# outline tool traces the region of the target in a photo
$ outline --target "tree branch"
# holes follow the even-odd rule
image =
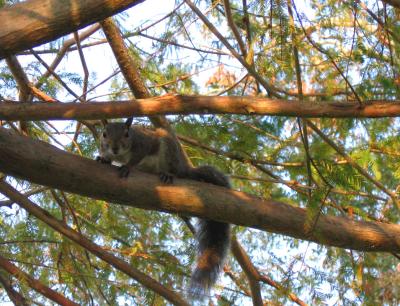
[[[280,94],[278,94],[278,89],[274,85],[269,83],[263,78],[258,74],[254,67],[247,63],[243,57],[238,53],[218,30],[196,6],[189,0],[184,0],[186,3],[192,10],[203,22],[207,27],[224,45],[239,62],[246,68],[250,75],[251,75],[268,91],[273,95],[280,98]]]
[[[396,117],[400,116],[400,100],[377,100],[365,101],[362,106],[354,102],[327,101],[323,102],[310,102],[295,100],[283,100],[264,98],[229,96],[200,96],[167,95],[159,97],[124,101],[75,103],[30,103],[0,102],[0,120],[7,120],[11,121],[22,120],[90,120],[104,118],[124,118],[132,116],[150,116],[172,114],[235,114],[281,116],[333,118],[369,118]]]
[[[55,71],[58,66],[71,47],[76,44],[76,41],[75,36],[64,41],[62,46],[61,47],[58,51],[56,56],[53,61],[49,66],[51,71]],[[99,25],[98,23],[93,25],[87,29],[79,33],[79,41],[81,42],[92,35],[94,33],[100,29],[100,23]],[[46,70],[46,72],[40,77],[38,82],[35,85],[38,89],[51,74],[50,70]],[[76,48],[77,48],[78,51],[78,45]]]
[[[396,8],[399,9],[400,9],[400,0],[383,0],[381,1],[391,5]]]
[[[121,259],[104,250],[101,246],[97,245],[77,231],[70,228],[63,222],[56,219],[45,210],[40,207],[18,192],[5,182],[0,182],[0,191],[10,199],[15,202],[31,214],[74,242],[111,265],[112,266],[131,277],[146,287],[160,295],[175,305],[187,306],[188,304],[178,295],[176,293],[165,287],[152,278],[132,266]],[[2,262],[0,261],[0,267]]]
[[[249,257],[244,250],[237,240],[234,235],[231,240],[231,250],[235,257],[248,279],[252,297],[253,305],[257,306],[258,305],[263,305],[263,302],[261,292],[261,288],[259,282],[258,275],[258,271],[256,270]]]
[[[108,18],[100,22],[104,33],[113,52],[119,66],[130,89],[136,98],[150,98],[151,96],[149,91],[145,85],[140,74],[139,75],[137,64],[134,60],[124,42],[123,37],[119,29],[116,25],[112,18]],[[160,116],[152,116],[148,119],[157,127],[169,128],[169,124],[166,119]]]
[[[30,0],[0,9],[0,20],[2,20],[2,25],[0,28],[0,59],[16,53],[50,41],[77,30],[95,22],[115,14],[144,1],[145,0],[78,0],[74,1],[46,0]]]
[[[30,287],[44,296],[60,305],[70,306],[74,305],[76,306],[80,305],[76,303],[43,284],[39,281],[33,278],[28,274],[20,269],[2,256],[0,256],[0,267],[18,279],[19,281],[24,282]]]
[[[344,150],[344,149],[335,144],[332,140],[328,137],[315,125],[309,120],[306,121],[308,126],[326,142],[330,146],[339,154],[353,167],[363,176],[378,188],[385,193],[392,199],[394,204],[396,204],[399,209],[400,205],[397,199],[396,193],[386,188],[386,186],[384,185],[370,174],[352,159]]]
[[[230,6],[229,0],[224,0],[223,3],[224,3],[225,11],[226,16],[228,24],[232,31],[236,40],[237,40],[238,44],[242,54],[241,55],[242,57],[246,57],[247,56],[247,52],[246,47],[242,39],[238,29],[236,26],[235,22],[234,22]]]
[[[293,293],[289,292],[285,292],[285,290],[283,286],[269,278],[261,274],[253,264],[243,248],[235,236],[233,236],[231,242],[231,246],[232,252],[237,259],[240,265],[247,276],[249,280],[252,294],[253,296],[253,305],[262,305],[261,293],[259,292],[260,288],[259,282],[261,281],[283,292],[294,302],[301,306],[306,306],[307,304],[305,303]],[[259,295],[257,298],[257,294]]]
[[[400,252],[400,225],[373,222],[355,221],[344,217],[320,216],[312,232],[306,230],[307,214],[306,210],[273,200],[266,200],[240,192],[204,183],[177,179],[174,185],[161,185],[156,176],[134,171],[127,179],[119,178],[117,168],[68,153],[41,141],[18,135],[9,130],[0,127],[0,171],[39,184],[94,198],[139,208],[193,216],[246,226],[332,246],[365,251],[377,251]]]
[[[17,291],[13,288],[9,280],[5,278],[0,274],[0,282],[2,286],[7,293],[8,296],[13,303],[17,306],[27,306],[29,305],[27,301],[24,296],[23,296]]]

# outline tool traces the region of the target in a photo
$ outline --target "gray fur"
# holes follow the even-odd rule
[[[105,162],[115,161],[123,165],[120,169],[121,176],[128,176],[130,169],[134,166],[143,171],[158,174],[164,183],[172,183],[173,177],[186,178],[209,183],[223,187],[230,188],[229,180],[223,173],[210,166],[203,166],[196,168],[188,166],[178,143],[166,130],[158,129],[154,131],[136,126],[130,128],[129,124],[119,123],[108,123],[105,128],[100,138],[100,161]],[[230,225],[212,220],[199,219],[196,235],[198,242],[198,261],[191,278],[189,293],[191,297],[200,300],[205,296],[216,281],[220,272],[229,248],[230,234]]]

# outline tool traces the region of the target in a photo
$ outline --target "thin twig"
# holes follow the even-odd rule
[[[69,93],[73,96],[81,101],[83,101],[83,99],[79,99],[79,96],[62,80],[58,74],[56,74],[52,68],[37,54],[36,53],[32,48],[31,50],[32,54],[36,57],[35,58],[39,60],[39,61],[51,74]]]
[[[296,7],[295,3],[293,1],[293,7],[304,34],[307,39],[313,47],[319,51],[321,53],[327,56],[327,57],[346,83],[349,87],[355,98],[358,102],[361,107],[363,103],[361,99],[348,79],[344,74],[328,51],[327,51],[321,46],[314,41],[306,30],[303,24],[302,19],[299,14]]]
[[[396,194],[386,188],[383,184],[378,181],[371,175],[354,161],[351,157],[346,154],[344,150],[337,145],[331,140],[321,131],[309,120],[305,119],[309,127],[316,133],[330,146],[339,154],[343,156],[348,162],[352,166],[362,175],[366,178],[373,184],[388,195],[393,201],[399,209],[400,207],[396,197]]]
[[[184,0],[187,4],[192,10],[204,23],[207,27],[223,44],[231,53],[248,71],[269,93],[274,96],[281,98],[281,96],[278,92],[277,88],[268,82],[258,74],[254,68],[245,61],[242,57],[231,45],[225,38],[217,29],[197,7],[189,0]]]
[[[82,51],[80,38],[77,32],[74,32],[74,36],[78,50],[79,55],[83,70],[84,74],[83,87],[82,91],[83,101],[86,101],[86,97],[87,93],[88,85],[89,72],[85,58],[83,51]]]

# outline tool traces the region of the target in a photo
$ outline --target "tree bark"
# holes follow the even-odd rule
[[[112,50],[116,60],[127,83],[135,98],[140,99],[145,99],[151,97],[150,93],[145,84],[139,72],[138,66],[125,44],[122,34],[112,18],[107,18],[101,22],[102,29]],[[159,116],[150,116],[149,118],[155,127],[162,127],[172,131],[169,124],[165,117]]]
[[[382,2],[384,2],[393,6],[397,8],[398,9],[400,9],[400,0],[382,0]]]
[[[16,53],[36,46],[48,42],[84,27],[90,24],[115,14],[144,1],[145,0],[37,0],[30,0],[0,9],[0,18],[1,22],[0,33],[0,59]]]
[[[307,214],[306,210],[276,201],[263,199],[240,192],[208,184],[185,180],[176,179],[174,185],[161,185],[156,176],[135,171],[127,178],[119,178],[117,168],[65,152],[46,143],[16,134],[0,127],[0,171],[39,184],[94,198],[139,208],[199,217],[256,228],[322,244],[364,251],[377,251],[400,252],[400,225],[373,222],[355,221],[346,217],[320,216],[312,231],[309,230]]]
[[[392,117],[400,116],[400,100],[376,100],[364,102],[362,106],[355,102],[308,102],[296,100],[283,100],[263,98],[231,96],[227,97],[202,96],[166,95],[160,97],[127,101],[73,103],[62,103],[52,104],[36,102],[32,103],[0,102],[0,120],[78,120],[85,120],[119,118],[124,118],[132,116],[152,116],[166,114],[244,114],[278,116],[344,118],[369,118]]]

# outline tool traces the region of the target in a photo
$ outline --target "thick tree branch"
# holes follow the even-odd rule
[[[312,117],[345,118],[369,118],[392,117],[400,116],[400,100],[377,100],[365,101],[362,106],[354,102],[310,102],[295,100],[283,100],[263,98],[231,96],[227,97],[207,96],[196,96],[166,95],[159,97],[126,101],[75,103],[59,103],[55,104],[41,103],[26,103],[0,102],[0,120],[68,120],[72,119],[79,120],[90,120],[104,118],[125,118],[131,116],[151,116],[165,114],[245,114],[279,116]]]
[[[138,71],[138,67],[133,58],[130,54],[128,49],[125,45],[122,35],[112,18],[108,18],[100,23],[108,41],[123,75],[135,97],[143,99],[151,97],[150,93],[143,81]],[[149,118],[156,127],[162,127],[170,129],[169,124],[166,119],[160,116],[153,116]]]
[[[74,1],[64,0],[30,0],[7,7],[0,10],[0,20],[2,20],[2,25],[0,28],[0,59],[16,53],[50,41],[77,30],[95,22],[115,14],[144,1],[145,0],[78,0]]]
[[[117,168],[105,165],[68,153],[43,142],[19,135],[0,127],[0,171],[39,184],[107,201],[149,210],[154,210],[206,218],[255,228],[328,245],[365,251],[377,251],[400,252],[400,225],[372,222],[356,221],[343,217],[320,216],[312,232],[307,230],[307,214],[306,210],[272,200],[266,200],[243,193],[204,183],[177,179],[174,185],[160,185],[158,177],[135,171],[127,179],[119,178]]]
[[[383,0],[381,1],[389,4],[397,8],[398,9],[400,9],[400,0]]]

